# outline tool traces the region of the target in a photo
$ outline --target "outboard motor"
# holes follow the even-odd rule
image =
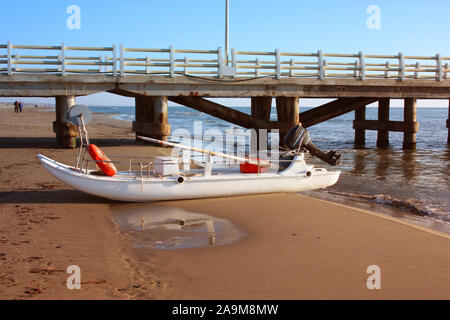
[[[331,165],[338,165],[341,155],[336,152],[332,150],[326,153],[325,153],[315,146],[311,141],[310,136],[308,130],[304,128],[300,125],[296,125],[289,130],[286,134],[284,138],[284,146],[292,150],[307,150],[312,155]]]

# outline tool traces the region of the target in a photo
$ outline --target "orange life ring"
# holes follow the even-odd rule
[[[90,144],[89,146],[88,144],[87,150],[90,155],[92,159],[96,161],[96,165],[108,176],[114,176],[117,172],[117,170],[115,166],[111,161],[103,152],[99,147],[94,144]]]

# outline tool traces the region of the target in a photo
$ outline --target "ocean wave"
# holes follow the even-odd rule
[[[367,195],[355,193],[346,192],[342,192],[327,190],[328,193],[342,196],[356,198],[365,200],[372,201],[379,204],[386,205],[405,210],[417,215],[424,216],[434,219],[450,223],[450,215],[439,208],[433,207],[427,204],[422,201],[415,199],[409,199],[403,200],[395,198],[391,196],[385,195]]]
[[[117,120],[121,120],[130,122],[134,121],[134,115],[124,114],[119,114],[112,117]]]

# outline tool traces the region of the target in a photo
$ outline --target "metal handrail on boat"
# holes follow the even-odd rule
[[[102,163],[124,164],[128,164],[128,172],[130,176],[132,172],[139,172],[143,178],[144,173],[143,169],[147,168],[147,178],[150,178],[151,174],[151,165],[155,162],[151,161],[145,164],[141,161],[132,161],[132,159],[147,159],[151,158],[153,159],[159,156],[147,156],[143,157],[139,156],[114,156],[114,158],[126,158],[130,161],[106,160],[100,160],[86,159],[84,156],[81,161],[80,170],[83,170],[87,175],[89,172],[89,162],[97,163],[104,162]],[[300,162],[304,160],[284,159],[278,159],[276,160],[270,160],[272,165],[276,165],[280,163],[285,163]],[[133,165],[139,165],[139,171],[133,171]],[[260,172],[261,167],[259,167],[257,172]],[[183,175],[182,171],[179,175]],[[200,162],[193,162],[199,164]],[[202,162],[206,164],[208,162]],[[79,170],[76,167],[75,170]]]

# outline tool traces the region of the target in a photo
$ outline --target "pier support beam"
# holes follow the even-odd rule
[[[196,96],[172,96],[168,98],[171,101],[188,107],[232,123],[245,128],[263,128],[272,129],[279,128],[280,124],[277,122],[268,121],[256,118],[248,114],[222,105]]]
[[[416,146],[416,133],[415,126],[416,122],[417,100],[412,98],[408,98],[404,100],[404,121],[405,127],[403,143],[403,149],[414,149]]]
[[[272,97],[251,97],[251,115],[252,117],[266,121],[270,121],[271,108],[272,104]],[[268,130],[259,128],[256,131],[256,136],[255,138],[252,133],[251,142],[251,151],[264,150],[268,150]]]
[[[365,129],[361,128],[357,128],[354,124],[355,129],[355,133],[354,142],[355,146],[364,146],[365,144]],[[355,110],[355,124],[362,121],[365,121],[366,117],[366,106],[362,106],[356,109]]]
[[[284,137],[289,129],[299,123],[299,97],[276,97],[276,102],[278,122],[285,125],[281,127],[279,134],[280,138],[279,142],[282,146],[284,143]]]
[[[168,123],[168,114],[167,97],[163,96],[153,97],[135,97],[136,119],[131,126],[136,133],[136,136],[141,135],[141,136],[150,137],[162,140],[167,141],[168,137],[170,134],[170,126]]]
[[[300,117],[303,127],[307,128],[309,127],[334,118],[372,103],[377,101],[379,99],[373,98],[339,98],[325,104],[309,110],[300,113]]]
[[[67,116],[67,112],[75,103],[75,96],[56,96],[55,101],[56,121],[53,122],[53,130],[56,134],[57,146],[60,148],[76,148],[76,138],[78,135],[78,128],[73,124],[69,122]]]
[[[378,120],[380,123],[383,122],[387,123],[389,120],[390,103],[390,99],[386,98],[387,99],[383,99],[379,100],[378,105]],[[389,132],[386,126],[386,128],[379,127],[381,128],[378,130],[377,141],[377,147],[382,148],[387,148],[389,145]]]

